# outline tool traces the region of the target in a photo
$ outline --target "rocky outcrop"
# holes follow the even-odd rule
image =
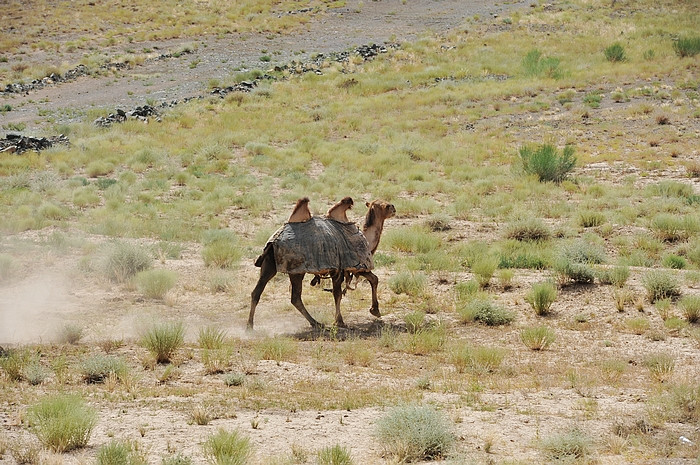
[[[68,145],[70,144],[69,140],[65,135],[61,134],[57,136],[39,138],[14,134],[8,134],[5,139],[0,139],[0,153],[14,153],[19,154],[28,151],[40,151],[51,147],[56,144],[63,144]]]

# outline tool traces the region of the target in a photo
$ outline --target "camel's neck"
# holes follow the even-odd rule
[[[379,244],[383,229],[384,218],[375,218],[372,224],[363,228],[363,233],[369,244],[372,256],[374,254]]]

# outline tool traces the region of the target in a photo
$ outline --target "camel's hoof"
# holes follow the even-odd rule
[[[347,328],[347,325],[341,320],[342,321],[337,321],[335,322],[335,326],[339,328]]]
[[[252,333],[254,332],[254,328],[252,324],[248,324],[246,327],[246,333]]]
[[[381,314],[378,308],[371,308],[370,310],[370,314],[378,318],[381,318]]]

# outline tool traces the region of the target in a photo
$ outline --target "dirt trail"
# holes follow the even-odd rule
[[[233,34],[224,38],[206,37],[197,39],[164,41],[157,43],[130,44],[131,49],[135,47],[157,49],[158,53],[175,50],[185,44],[194,44],[196,52],[165,60],[146,60],[143,65],[102,76],[78,78],[74,81],[53,85],[26,95],[11,94],[0,97],[0,104],[9,104],[14,110],[0,114],[0,135],[8,134],[8,124],[26,124],[25,133],[31,134],[46,130],[49,123],[71,123],[84,118],[86,110],[105,108],[111,111],[117,108],[130,109],[145,104],[147,99],[156,103],[167,102],[204,94],[211,79],[225,79],[241,69],[269,68],[279,63],[287,63],[292,60],[305,60],[318,53],[340,52],[360,45],[390,41],[400,42],[413,39],[427,32],[442,32],[461,25],[468,17],[492,18],[527,6],[528,2],[521,0],[503,3],[492,0],[412,0],[405,2],[398,0],[385,0],[366,2],[359,0],[348,0],[345,7],[333,9],[317,16],[304,29],[282,35],[258,34]],[[57,66],[71,59],[77,64],[80,58],[65,56],[54,57]],[[259,59],[265,54],[273,61],[265,63]],[[108,52],[117,56],[120,51],[116,49]],[[25,57],[25,61],[31,61],[33,57]],[[44,59],[38,55],[34,59]]]

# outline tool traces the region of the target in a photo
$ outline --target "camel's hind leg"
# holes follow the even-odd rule
[[[369,311],[372,315],[377,317],[381,317],[381,314],[379,310],[379,305],[377,295],[378,277],[373,273],[369,271],[365,272],[360,272],[356,273],[357,275],[365,278],[370,283],[372,294],[372,305]]]
[[[333,289],[332,288],[335,304],[335,322],[336,326],[341,327],[346,327],[341,314],[341,300],[344,292],[342,286],[345,276],[344,272],[338,271],[331,274],[332,279]]]
[[[251,294],[251,304],[248,322],[247,323],[247,330],[253,330],[254,324],[254,315],[261,296],[267,284],[277,273],[273,254],[267,253],[260,264],[261,267],[259,279],[254,289]]]
[[[301,298],[304,274],[290,274],[289,276],[292,289],[291,296],[291,303],[304,316],[314,329],[318,329],[323,326],[315,320],[308,312],[305,307]]]

